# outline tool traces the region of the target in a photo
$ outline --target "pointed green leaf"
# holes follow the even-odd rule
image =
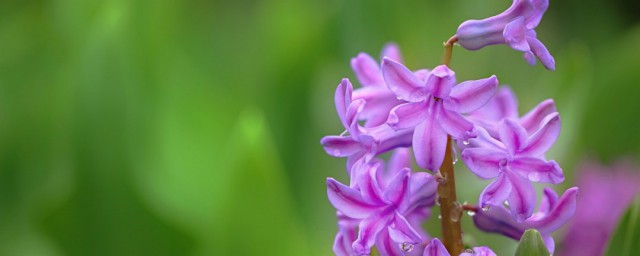
[[[522,236],[515,254],[517,256],[549,256],[550,254],[545,245],[542,238],[540,233],[534,229],[529,229]]]
[[[619,256],[632,255],[638,255],[634,250],[638,241],[640,241],[640,196],[629,207],[620,221],[610,240],[606,255],[614,255]]]

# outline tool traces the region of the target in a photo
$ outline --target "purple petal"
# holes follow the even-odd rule
[[[323,147],[327,154],[331,156],[338,157],[345,157],[353,155],[358,152],[364,150],[360,143],[354,140],[349,136],[326,136],[321,139],[321,143]]]
[[[437,183],[435,180],[434,176],[429,174],[425,172],[418,172],[416,173],[412,173],[410,181],[410,189],[411,201],[408,212],[412,209],[419,208],[424,208],[433,206],[437,193]]]
[[[509,154],[513,155],[526,145],[528,135],[525,129],[515,121],[511,119],[503,119],[498,126],[498,132],[500,140],[505,146]]]
[[[555,242],[552,236],[548,235],[542,237],[544,243],[551,255],[553,255],[555,248]]]
[[[352,256],[356,253],[353,250],[352,245],[356,238],[356,232],[355,228],[341,228],[336,235],[333,246],[333,251],[336,256]]]
[[[530,50],[529,44],[527,42],[525,35],[526,30],[525,25],[525,21],[524,17],[520,16],[506,25],[502,35],[505,37],[505,41],[509,46],[515,50],[520,51],[526,52]]]
[[[400,99],[412,102],[418,102],[424,100],[426,96],[424,90],[423,83],[407,68],[403,65],[384,57],[382,64],[382,71],[385,82],[391,91]]]
[[[440,126],[444,132],[451,135],[454,139],[467,140],[476,136],[473,123],[458,113],[453,111],[450,111],[440,106],[439,111],[439,118],[438,118]]]
[[[565,192],[558,201],[554,208],[550,211],[542,218],[538,220],[527,220],[528,224],[537,229],[543,234],[550,234],[559,228],[566,223],[572,218],[575,213],[576,205],[576,200],[578,192],[578,187],[572,187]]]
[[[421,168],[435,171],[439,169],[443,161],[447,142],[447,135],[436,121],[434,110],[425,121],[421,123],[414,129],[413,140],[413,147],[416,160],[417,163]]]
[[[384,198],[389,202],[393,204],[398,207],[402,211],[407,207],[410,199],[409,195],[410,189],[409,185],[410,179],[410,169],[403,169],[394,176],[389,183],[384,194]]]
[[[521,223],[516,223],[508,210],[504,206],[500,205],[495,207],[491,207],[488,211],[481,210],[476,212],[476,215],[473,216],[473,221],[477,228],[485,232],[492,233],[498,233],[515,240],[519,240],[524,232],[525,229]]]
[[[529,65],[533,66],[537,63],[536,58],[533,52],[532,51],[528,51],[523,53],[523,57],[527,62]]]
[[[362,99],[358,99],[351,102],[351,104],[347,107],[347,111],[345,117],[347,119],[343,120],[350,126],[346,126],[347,131],[349,132],[352,137],[357,138],[360,134],[360,127],[358,123],[358,119],[359,115],[364,108],[366,102]]]
[[[481,247],[473,247],[473,253],[463,253],[458,256],[496,256],[496,255],[489,247],[483,246]]]
[[[540,128],[545,117],[552,113],[557,112],[557,110],[554,101],[551,99],[547,99],[539,104],[531,110],[520,119],[520,124],[526,129],[529,134],[533,134],[537,130]]]
[[[510,180],[504,172],[502,172],[495,181],[490,184],[482,191],[479,200],[482,208],[489,206],[498,206],[502,205],[504,201],[508,198],[510,194],[512,189],[512,185]]]
[[[455,76],[455,72],[451,70],[445,65],[440,65],[433,69],[429,74],[426,81],[426,86],[427,91],[431,93],[435,97],[442,99],[447,99],[456,81]]]
[[[338,86],[335,92],[334,99],[336,110],[342,123],[345,128],[347,128],[351,125],[351,121],[348,120],[346,116],[348,106],[351,104],[352,98],[353,87],[348,78],[344,78]]]
[[[546,161],[536,157],[522,156],[516,156],[509,164],[510,169],[532,182],[547,183],[558,184],[564,181],[564,176],[560,167],[555,161]]]
[[[399,130],[404,129],[413,128],[426,119],[427,115],[427,102],[413,102],[399,105],[393,108],[389,114],[387,122],[394,130]]]
[[[388,58],[399,63],[403,62],[402,56],[399,48],[397,44],[393,43],[388,43],[383,47],[382,54],[381,53],[382,58]]]
[[[374,162],[368,165],[365,172],[364,171],[356,183],[362,195],[363,200],[372,204],[379,205],[384,204],[383,196],[378,179],[377,180],[378,175],[381,171],[381,162],[377,161],[379,162]]]
[[[526,27],[529,29],[533,29],[533,28],[537,27],[543,15],[546,11],[549,5],[548,0],[532,0],[531,3],[533,5],[533,9],[532,14],[527,17],[526,23]]]
[[[535,55],[548,70],[555,70],[555,61],[553,57],[549,52],[542,42],[541,42],[536,38],[527,36],[527,41],[531,48],[531,50]]]
[[[365,218],[373,213],[377,208],[364,200],[359,191],[342,184],[331,178],[327,178],[327,194],[330,202],[336,209],[348,217],[359,219]]]
[[[420,243],[422,240],[419,233],[413,228],[405,218],[405,217],[401,215],[396,212],[394,220],[392,225],[388,227],[389,234],[391,239],[395,242],[399,244],[407,243],[414,245]]]
[[[466,146],[471,147],[477,147],[488,148],[498,150],[506,151],[506,150],[503,143],[497,140],[490,135],[489,132],[482,127],[476,126],[476,131],[477,137],[469,140],[469,145]]]
[[[527,145],[523,150],[522,148],[522,153],[534,156],[541,156],[554,144],[558,137],[560,132],[561,127],[561,123],[559,115],[557,112],[550,114],[546,116],[540,128],[533,134],[528,138]]]
[[[376,240],[375,246],[379,253],[379,255],[398,256],[405,256],[405,255],[401,250],[400,245],[396,243],[390,238],[389,233],[390,232],[380,232]]]
[[[492,76],[488,78],[463,82],[452,88],[449,98],[445,102],[445,108],[461,113],[467,113],[478,109],[487,103],[493,96],[495,94],[498,83],[496,76]]]
[[[353,244],[353,248],[358,255],[369,255],[371,248],[374,244],[377,236],[381,231],[387,227],[392,220],[394,216],[391,208],[386,208],[381,211],[375,213],[370,216],[362,221],[359,226],[359,232],[357,240]]]
[[[535,208],[536,196],[534,188],[530,181],[526,179],[515,173],[507,172],[508,178],[512,185],[512,189],[508,201],[509,205],[512,215],[517,222],[522,222],[533,214],[534,208]]]
[[[500,174],[501,161],[503,165],[508,156],[502,151],[489,148],[468,148],[463,151],[461,155],[464,162],[471,171],[479,177],[483,179],[489,179],[494,178]]]
[[[380,70],[379,64],[369,55],[365,53],[360,53],[356,57],[351,59],[351,66],[358,80],[363,86],[367,86],[376,85],[382,83],[383,79]]]
[[[424,251],[423,256],[450,256],[450,255],[444,246],[438,238],[433,238],[427,246]]]
[[[390,158],[388,163],[387,170],[390,173],[395,173],[405,168],[411,168],[411,153],[409,149],[410,148],[399,148],[395,150],[394,151]]]
[[[544,188],[543,192],[543,196],[541,200],[539,209],[538,211],[546,215],[550,210],[554,208],[557,203],[558,197],[557,193],[552,189],[550,188]]]

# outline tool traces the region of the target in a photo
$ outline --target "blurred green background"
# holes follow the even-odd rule
[[[467,1],[305,0],[222,1],[82,0],[37,1],[5,0],[0,2],[0,255],[329,255],[336,228],[334,210],[326,199],[325,177],[332,176],[346,182],[344,160],[327,157],[318,142],[322,136],[342,132],[333,105],[333,91],[342,77],[354,78],[348,60],[362,50],[377,57],[382,46],[391,40],[399,43],[409,68],[433,67],[441,61],[441,43],[452,35],[463,20],[496,15],[511,4],[508,0]],[[456,47],[452,64],[460,80],[475,79],[496,74],[502,83],[511,85],[519,96],[521,113],[547,98],[555,98],[563,119],[562,137],[551,154],[564,168],[570,185],[576,163],[586,154],[606,163],[622,156],[640,157],[640,84],[640,5],[637,1],[553,0],[537,32],[557,60],[557,72],[528,66],[519,53],[500,45],[472,53]],[[465,218],[469,243],[489,243],[499,254],[513,252],[515,242],[497,236],[478,234]],[[467,173],[459,175],[464,188],[459,188],[462,200],[473,202],[484,184]],[[431,222],[430,233],[440,234]]]

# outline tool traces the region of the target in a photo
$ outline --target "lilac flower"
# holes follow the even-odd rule
[[[530,65],[534,65],[537,57],[548,70],[555,70],[555,61],[546,48],[538,39],[534,30],[538,25],[544,13],[548,7],[548,0],[514,0],[512,5],[501,14],[481,20],[469,20],[462,23],[457,30],[458,43],[465,48],[469,50],[477,50],[489,45],[500,44],[506,44],[515,50],[524,52],[524,57]]]
[[[423,256],[449,256],[451,255],[444,246],[438,238],[433,238],[427,246],[424,251]],[[483,247],[474,247],[472,252],[464,252],[458,255],[460,256],[497,256],[489,247],[481,246]]]
[[[553,254],[555,246],[555,243],[550,234],[561,227],[571,219],[576,211],[576,199],[578,192],[578,188],[574,187],[565,191],[563,195],[559,199],[556,193],[550,188],[545,188],[543,197],[537,212],[523,222],[518,222],[512,219],[509,211],[505,206],[501,205],[492,208],[487,211],[479,210],[473,218],[474,222],[478,228],[486,232],[499,233],[518,241],[527,229],[535,229],[540,232],[549,252]]]
[[[391,110],[387,123],[395,130],[413,130],[413,148],[417,162],[420,167],[434,171],[438,170],[442,163],[446,148],[448,134],[456,139],[465,140],[475,137],[474,124],[460,114],[476,110],[486,103],[493,95],[497,87],[498,81],[494,75],[485,79],[470,81],[465,81],[454,87],[456,74],[445,65],[438,66],[429,73],[424,81],[417,76],[404,66],[389,59],[383,59],[382,70],[384,78],[391,91],[395,93],[398,98],[410,102],[397,106]]]
[[[511,89],[507,86],[501,86],[495,96],[485,105],[479,109],[470,113],[467,117],[478,125],[486,129],[493,138],[498,138],[498,123],[503,119],[507,118],[515,120],[530,134],[534,133],[540,126],[546,116],[557,111],[554,101],[552,99],[548,99],[540,103],[523,116],[521,118],[518,113],[518,102]]]
[[[354,252],[358,255],[368,255],[372,246],[375,244],[379,250],[388,250],[389,256],[401,246],[407,248],[420,243],[426,239],[416,229],[419,225],[419,221],[416,221],[414,214],[419,214],[418,218],[424,216],[424,209],[433,206],[437,187],[434,178],[426,173],[411,173],[409,169],[405,168],[395,173],[391,179],[386,180],[378,180],[381,166],[378,161],[373,161],[358,178],[357,189],[342,184],[331,178],[327,178],[327,192],[329,200],[335,208],[345,216],[359,221],[357,238],[352,245]]]
[[[346,136],[327,136],[321,139],[321,143],[328,154],[335,157],[348,157],[347,164],[347,171],[353,177],[358,173],[352,171],[353,165],[361,166],[369,162],[377,155],[398,147],[407,146],[411,144],[411,136],[410,132],[404,131],[397,132],[385,124],[375,127],[361,127],[358,123],[358,115],[363,109],[366,101],[362,99],[353,100],[352,95],[353,89],[352,85],[348,79],[343,79],[336,89],[335,98],[336,109],[342,124],[348,133]],[[351,179],[353,184],[355,179]]]
[[[483,208],[500,205],[507,199],[512,214],[517,221],[521,222],[533,214],[535,199],[535,192],[531,182],[550,183],[557,184],[565,180],[560,167],[554,160],[546,161],[541,157],[553,144],[559,135],[560,125],[560,119],[558,113],[554,113],[547,116],[538,130],[529,136],[525,129],[515,121],[511,119],[503,119],[498,126],[498,130],[500,141],[494,140],[484,129],[479,128],[478,137],[475,143],[483,146],[481,147],[465,149],[462,153],[462,158],[471,171],[479,177],[485,179],[495,179],[495,181],[488,185],[480,195],[480,203]]]
[[[366,121],[365,127],[371,127],[380,125],[386,122],[389,111],[394,107],[402,103],[388,88],[384,80],[380,69],[380,65],[369,55],[365,53],[361,53],[356,57],[351,59],[351,66],[358,80],[363,87],[356,89],[353,93],[354,100],[363,99],[367,102],[359,116]],[[390,43],[383,48],[382,57],[387,57],[401,63],[402,59],[399,48],[394,44]]]
[[[582,161],[578,169],[577,185],[581,188],[582,192],[578,201],[576,214],[570,223],[559,255],[579,256],[590,256],[603,255],[608,241],[619,219],[634,197],[640,194],[640,172],[640,167],[627,160],[620,160],[612,166],[607,167],[591,161]]]

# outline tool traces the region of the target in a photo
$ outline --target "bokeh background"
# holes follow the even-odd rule
[[[345,181],[344,160],[327,157],[318,142],[322,136],[342,132],[333,105],[333,91],[342,77],[355,78],[349,67],[349,59],[362,50],[377,57],[382,46],[392,40],[400,45],[409,68],[433,67],[440,62],[443,43],[464,20],[495,15],[510,5],[508,0],[464,1],[310,0],[214,1],[114,0],[104,1],[68,0],[48,1],[0,0],[0,255],[329,255],[336,228],[334,210],[326,199],[325,177],[330,176]],[[504,46],[489,47],[474,53],[456,47],[452,64],[460,80],[475,79],[495,74],[519,95],[521,113],[547,98],[554,98],[563,118],[562,137],[549,156],[561,163],[568,178],[561,188],[570,186],[580,160],[586,157],[607,164],[621,157],[636,159],[640,154],[640,23],[640,5],[637,1],[553,0],[537,34],[557,59],[557,72],[528,66],[519,53]],[[497,236],[478,233],[465,217],[468,243],[489,243],[500,254],[512,253],[516,242]],[[460,199],[473,202],[485,183],[469,175],[459,163]],[[427,223],[430,233],[438,234],[436,223]]]

